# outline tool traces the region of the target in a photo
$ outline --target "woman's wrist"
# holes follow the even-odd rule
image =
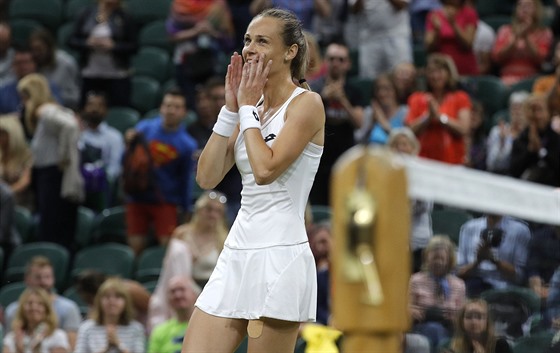
[[[221,136],[228,137],[232,136],[237,124],[239,120],[239,114],[231,111],[226,108],[226,106],[223,106],[218,115],[218,118],[212,130],[217,134]]]
[[[239,108],[240,130],[241,133],[244,133],[245,130],[253,128],[260,129],[261,125],[259,115],[256,107],[251,105],[244,105]]]

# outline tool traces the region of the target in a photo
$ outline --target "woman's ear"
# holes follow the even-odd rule
[[[292,44],[288,49],[286,53],[284,58],[284,62],[287,62],[294,59],[297,54],[299,50],[299,46],[296,44]]]

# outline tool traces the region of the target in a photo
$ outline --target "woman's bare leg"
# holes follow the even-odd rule
[[[263,318],[255,321],[262,321],[262,331],[259,336],[260,324],[254,325],[256,329],[251,329],[252,321],[249,325],[248,353],[260,353],[264,352],[271,353],[290,353],[294,351],[300,325],[301,323],[267,318]]]
[[[232,353],[247,334],[247,320],[223,318],[211,315],[195,308],[188,325],[182,347],[182,353]]]

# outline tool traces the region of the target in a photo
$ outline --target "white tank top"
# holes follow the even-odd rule
[[[304,222],[304,213],[310,192],[323,150],[323,147],[310,142],[304,149],[301,155],[275,181],[268,185],[257,185],[249,161],[243,135],[239,134],[235,146],[235,161],[242,177],[241,207],[234,223],[226,240],[225,245],[231,248],[244,249],[253,249],[273,246],[298,244],[308,241]],[[280,108],[261,128],[263,138],[269,147],[273,146],[285,123],[285,112],[292,99],[307,90],[298,87]]]

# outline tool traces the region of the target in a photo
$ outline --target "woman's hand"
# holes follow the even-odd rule
[[[535,123],[529,125],[528,138],[528,149],[529,151],[534,153],[538,152],[541,148],[542,147],[541,140],[538,133],[538,129]]]
[[[472,340],[472,344],[474,349],[474,353],[486,353],[485,347],[479,342],[475,340]]]
[[[238,112],[238,103],[237,98],[239,87],[241,80],[243,68],[242,57],[235,51],[231,57],[230,64],[228,65],[225,82],[225,95],[226,109],[232,112]]]
[[[265,67],[263,54],[259,54],[252,60],[244,64],[237,98],[238,106],[250,105],[255,106],[258,102],[262,95],[264,87],[268,79],[268,75],[272,63],[272,59],[267,62]]]
[[[118,338],[116,325],[107,325],[106,328],[108,344],[109,346],[113,346],[118,347],[120,343]]]

